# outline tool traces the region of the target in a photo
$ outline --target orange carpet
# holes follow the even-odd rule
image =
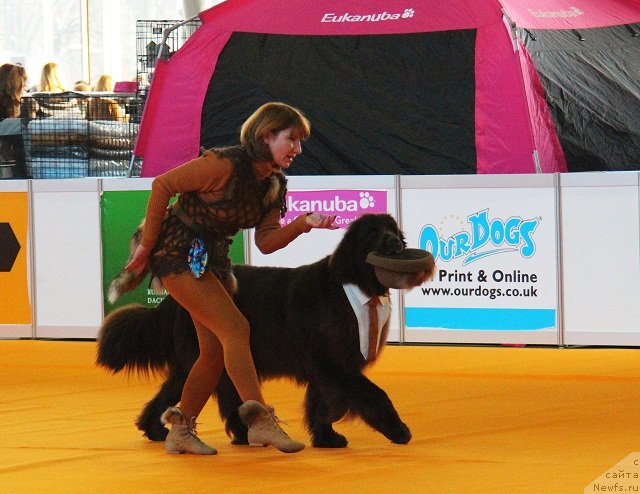
[[[162,444],[147,441],[132,424],[142,406],[154,393],[160,381],[109,375],[94,366],[95,342],[29,341],[2,340],[0,344],[0,493],[353,493],[569,493],[598,492],[591,483],[629,455],[640,450],[640,351],[625,349],[567,349],[412,346],[388,347],[369,377],[386,390],[413,433],[413,440],[406,446],[392,444],[357,420],[335,426],[351,440],[348,448],[341,450],[317,450],[309,447],[299,454],[285,455],[273,449],[230,446],[213,403],[208,404],[200,418],[199,436],[220,450],[216,457],[165,454]],[[302,389],[283,381],[267,383],[264,392],[293,437],[309,441],[301,425]],[[640,491],[640,479],[623,481],[636,483],[629,491]]]

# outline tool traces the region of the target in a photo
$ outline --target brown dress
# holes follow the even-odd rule
[[[241,146],[205,151],[202,156],[166,172],[154,179],[144,222],[134,234],[130,246],[132,257],[139,244],[151,251],[148,266],[140,272],[123,270],[112,280],[108,293],[109,302],[113,303],[125,292],[135,289],[151,270],[150,286],[157,290],[163,289],[159,277],[192,270],[188,258],[195,239],[200,239],[207,250],[208,258],[206,269],[218,276],[230,294],[235,290],[234,276],[230,276],[229,247],[233,236],[239,229],[255,227],[255,243],[261,252],[270,253],[287,246],[293,239],[311,230],[304,214],[283,226],[279,223],[286,210],[286,178],[280,171],[273,169],[269,163],[253,163]],[[180,193],[177,202],[167,208],[170,199]]]
[[[258,179],[253,170],[251,161],[240,146],[213,151],[220,158],[228,158],[233,166],[231,175],[225,185],[221,198],[209,201],[205,199],[196,191],[182,193],[176,202],[166,210],[157,241],[151,252],[150,261],[150,270],[155,278],[190,270],[187,259],[193,243],[196,238],[202,241],[208,255],[207,269],[223,279],[230,270],[229,247],[235,234],[241,229],[253,228],[261,222],[270,210],[278,209],[283,216],[285,212],[286,179],[282,173],[276,173],[263,180]],[[269,193],[273,187],[277,187],[278,191],[274,198],[269,202]]]

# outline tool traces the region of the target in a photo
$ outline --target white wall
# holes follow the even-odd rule
[[[589,173],[561,175],[562,257],[563,310],[565,343],[571,345],[625,345],[640,346],[640,255],[639,251],[640,225],[640,203],[639,172]]]
[[[388,211],[396,217],[405,231],[410,246],[417,247],[424,224],[440,221],[449,214],[460,219],[456,232],[466,229],[464,215],[488,206],[498,216],[538,216],[542,221],[536,232],[537,249],[542,253],[538,261],[519,260],[512,267],[517,268],[523,262],[545,277],[545,302],[539,307],[534,304],[527,308],[550,308],[549,297],[553,298],[558,315],[554,327],[535,332],[480,331],[469,328],[465,331],[437,328],[404,328],[405,307],[428,306],[419,293],[395,293],[391,340],[448,343],[538,343],[543,344],[640,346],[640,172],[610,172],[577,174],[520,176],[410,177],[379,176],[367,177],[290,177],[290,191],[339,189],[384,191]],[[28,229],[30,250],[27,274],[31,296],[32,327],[12,324],[0,315],[0,337],[94,338],[103,317],[100,206],[100,192],[107,179],[87,179],[64,180],[0,181],[0,206],[4,193],[27,190],[31,207]],[[305,236],[286,249],[265,257],[254,250],[252,233],[246,236],[247,261],[253,264],[294,266],[313,261],[331,252],[340,238],[340,231],[327,231]],[[2,304],[12,304],[11,287],[1,286]],[[108,186],[124,185],[127,190],[127,179],[111,179]],[[477,303],[473,308],[485,307]]]

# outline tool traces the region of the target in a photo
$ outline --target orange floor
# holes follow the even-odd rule
[[[162,444],[148,442],[132,424],[143,403],[152,397],[159,382],[109,375],[94,366],[95,342],[27,341],[1,340],[0,347],[0,493],[375,493],[569,493],[600,492],[591,483],[631,453],[640,451],[640,351],[625,349],[569,349],[389,346],[369,376],[388,392],[415,437],[408,446],[393,445],[358,421],[342,423],[335,428],[349,437],[350,447],[342,450],[317,450],[309,447],[296,455],[285,455],[272,448],[249,448],[229,445],[213,404],[208,404],[200,418],[199,435],[220,450],[216,457],[166,455]],[[283,381],[268,383],[264,390],[293,437],[309,441],[301,426],[301,389]],[[627,491],[640,492],[640,480],[626,477]]]

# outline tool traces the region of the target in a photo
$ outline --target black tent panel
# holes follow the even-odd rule
[[[220,55],[204,103],[201,132],[201,145],[208,148],[236,143],[240,125],[257,107],[268,101],[283,101],[299,108],[311,119],[312,137],[303,144],[303,153],[289,170],[290,175],[346,174],[476,174],[475,127],[475,29],[427,33],[359,36],[305,36],[241,33],[234,33]]]
[[[640,36],[640,24],[581,30],[540,30],[532,31],[520,30],[519,34],[531,56],[546,93],[546,97],[570,171],[620,171],[640,169]]]

